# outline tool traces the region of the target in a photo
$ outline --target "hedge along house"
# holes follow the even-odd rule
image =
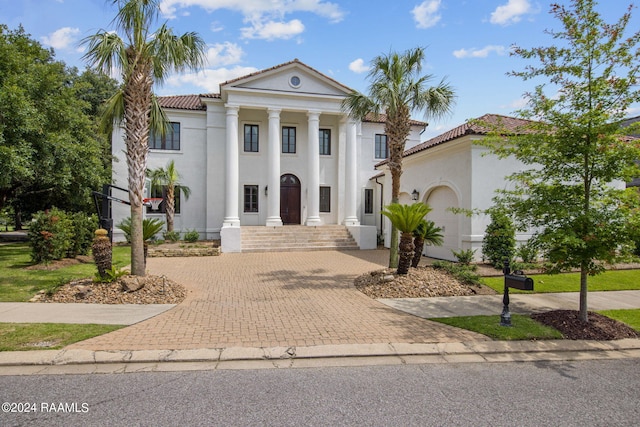
[[[341,225],[347,228],[361,249],[376,248],[378,231],[381,227],[381,186],[370,179],[377,163],[388,155],[383,115],[359,121],[347,116],[341,109],[342,100],[353,90],[297,60],[220,84],[219,94],[172,96],[158,98],[171,123],[172,131],[165,136],[151,135],[149,141],[148,169],[163,167],[172,159],[182,177],[180,183],[192,189],[190,199],[176,195],[175,230],[194,230],[204,239],[221,239],[223,253],[243,251],[241,228],[251,226],[277,228],[298,225],[313,227]],[[119,159],[113,163],[113,183],[126,188],[127,174],[122,130],[115,130],[113,137],[113,155]],[[407,145],[417,145],[426,124],[415,120]],[[113,204],[114,225],[129,215],[128,206]],[[161,211],[147,210],[147,217],[164,217]],[[123,240],[123,233],[116,227],[113,238]],[[162,197],[147,189],[149,197]]]
[[[480,126],[476,122],[500,124],[510,131],[516,131],[528,122],[523,120],[499,115],[487,114],[474,121],[470,121],[429,140],[406,150],[404,154],[401,187],[400,203],[411,203],[421,201],[429,205],[432,209],[427,218],[443,229],[444,242],[442,246],[425,246],[425,255],[436,259],[455,260],[452,250],[468,249],[475,250],[475,260],[482,259],[482,242],[486,228],[490,221],[489,216],[484,214],[467,215],[454,212],[450,209],[460,208],[469,211],[484,211],[492,206],[496,190],[507,188],[510,184],[504,179],[524,166],[516,160],[502,159],[488,154],[489,150],[476,143],[487,135],[487,129]],[[382,172],[373,179],[385,183],[383,197],[384,203],[389,203],[391,199],[390,188],[391,176],[384,160],[375,166]],[[385,245],[389,247],[390,235],[390,225],[385,223]],[[515,238],[521,243],[529,239],[532,234],[520,233]]]

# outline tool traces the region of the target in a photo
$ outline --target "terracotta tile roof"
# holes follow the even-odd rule
[[[368,113],[362,121],[364,122],[379,123],[385,123],[387,118],[386,114],[380,114],[376,115],[373,113]],[[425,122],[415,120],[411,119],[410,122],[412,126],[416,126],[425,127],[429,125]]]
[[[314,73],[318,74],[331,81],[342,88],[348,92],[353,92],[353,89],[350,88],[330,77],[322,73],[302,62],[296,58],[294,60],[284,63],[262,70],[221,83],[220,87],[231,84],[238,81],[251,77],[267,73],[271,71],[286,67],[292,64],[297,64],[305,68]]]
[[[404,152],[403,157],[407,157],[425,150],[459,138],[465,135],[486,135],[489,131],[489,129],[474,122],[476,121],[502,125],[508,132],[516,133],[520,133],[527,124],[531,123],[530,121],[501,115],[491,114],[486,114],[476,119],[469,121],[459,126],[429,140],[408,149]],[[386,164],[387,159],[375,165],[377,167]]]
[[[201,100],[201,98],[220,98],[220,94],[202,94],[198,95],[184,95],[168,96],[158,97],[161,107],[170,109],[193,110],[205,110],[206,108],[204,104]]]

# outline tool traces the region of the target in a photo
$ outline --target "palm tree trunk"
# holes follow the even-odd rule
[[[397,273],[400,275],[406,275],[408,272],[410,267],[414,252],[413,236],[412,231],[408,233],[402,233],[399,246],[399,260]]]
[[[413,242],[414,244],[414,253],[411,266],[414,268],[417,268],[420,261],[421,260],[422,252],[424,248],[424,239],[421,237],[415,237]]]
[[[175,202],[175,188],[172,186],[168,186],[167,189],[165,204],[166,217],[167,229],[168,232],[172,232],[174,229]]]
[[[131,49],[127,51],[128,61],[133,64],[133,71],[124,88],[123,95],[125,106],[125,113],[124,122],[127,157],[129,189],[129,200],[131,204],[131,275],[145,276],[144,247],[142,226],[143,216],[143,192],[146,175],[152,87],[151,68],[149,64],[137,62],[136,52]]]

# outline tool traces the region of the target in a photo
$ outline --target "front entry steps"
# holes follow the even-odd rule
[[[295,225],[287,225],[279,227],[255,226],[241,226],[242,252],[292,251],[333,250],[358,250],[359,247],[345,226],[337,225],[309,226]]]

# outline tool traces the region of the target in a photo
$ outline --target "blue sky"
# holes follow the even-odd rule
[[[485,113],[508,114],[523,106],[523,93],[533,89],[533,83],[506,76],[507,71],[522,70],[526,64],[537,65],[509,55],[511,46],[531,47],[552,45],[554,41],[544,30],[561,29],[560,24],[549,12],[549,1],[522,0],[189,0],[161,0],[163,15],[161,21],[167,20],[176,33],[196,30],[208,45],[208,64],[200,73],[171,76],[155,93],[169,95],[218,92],[218,83],[298,58],[306,64],[356,90],[367,92],[367,68],[372,58],[380,54],[422,46],[426,48],[427,59],[423,71],[434,76],[433,85],[445,78],[455,89],[458,99],[453,115],[431,122],[423,137],[428,139]],[[82,59],[81,39],[102,29],[113,30],[111,22],[117,11],[110,0],[0,0],[0,22],[14,29],[21,24],[27,33],[47,47],[54,48],[57,59],[82,69],[87,65]],[[602,0],[599,9],[610,23],[616,20],[625,12],[630,0]],[[640,28],[639,12],[636,8],[630,29]],[[637,107],[629,115],[640,114]]]

